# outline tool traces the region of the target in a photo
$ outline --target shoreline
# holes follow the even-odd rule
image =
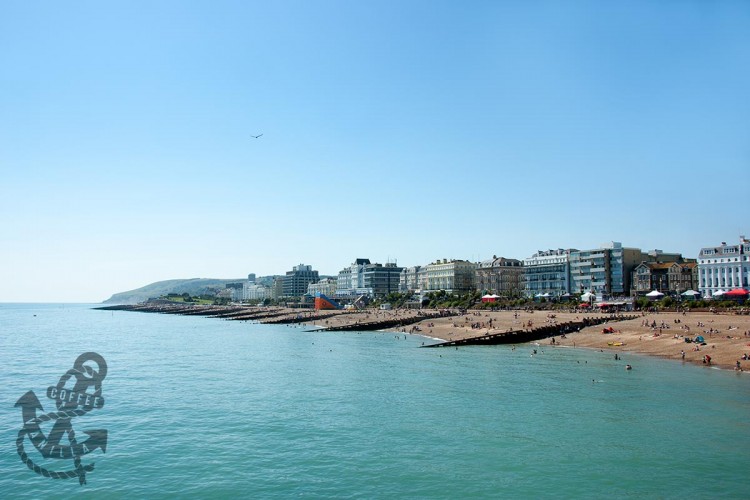
[[[315,331],[356,331],[359,324],[365,330],[419,335],[430,341],[448,342],[496,335],[512,331],[528,331],[537,328],[590,319],[614,319],[599,325],[584,327],[563,336],[549,337],[534,341],[544,345],[550,344],[556,347],[582,347],[617,353],[633,353],[730,370],[746,371],[750,371],[750,316],[730,313],[692,312],[632,312],[633,319],[618,320],[609,314],[596,311],[508,310],[498,311],[468,310],[461,314],[455,311],[396,309],[391,310],[321,311],[290,309],[275,307],[227,306],[162,305],[114,306],[96,308],[106,310],[120,310],[195,315],[232,320],[250,321],[268,324],[284,324],[304,326]],[[692,340],[698,336],[703,336],[703,342],[686,342],[686,338]],[[707,354],[711,363],[703,363]]]
[[[750,371],[750,316],[729,313],[691,312],[684,313],[670,312],[647,313],[635,312],[636,318],[586,327],[562,337],[554,337],[555,343],[551,344],[552,337],[536,341],[541,345],[592,349],[615,353],[630,353],[735,371],[738,360],[742,371]],[[606,318],[611,316],[605,313],[590,312],[528,311],[523,310],[495,311],[469,310],[465,314],[426,319],[411,325],[383,330],[399,333],[416,334],[432,341],[445,342],[502,333],[509,330],[552,325],[589,318]],[[334,316],[327,322],[331,325],[338,325],[355,321],[368,313],[358,312],[347,316]],[[377,311],[377,317],[385,318],[403,313],[393,311]],[[705,343],[686,342],[685,338],[693,339],[703,335]],[[711,359],[710,365],[702,363],[706,353]],[[605,329],[612,329],[613,333],[601,333]],[[742,360],[743,354],[748,354],[748,359]]]

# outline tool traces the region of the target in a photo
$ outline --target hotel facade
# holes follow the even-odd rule
[[[711,297],[720,292],[725,292],[738,288],[748,289],[750,281],[750,241],[741,235],[739,244],[729,245],[725,242],[718,246],[712,247],[705,247],[701,249],[698,258],[698,270],[699,292],[705,297]]]
[[[463,260],[454,260],[443,259],[423,267],[425,285],[422,291],[435,291],[444,290],[448,292],[471,292],[475,291],[475,271],[478,264]]]
[[[336,296],[340,298],[355,298],[364,295],[368,297],[381,297],[399,291],[400,278],[403,268],[399,267],[394,263],[381,264],[377,263],[371,263],[369,259],[358,258],[349,266],[341,270],[338,274]]]
[[[571,292],[570,261],[570,255],[577,249],[557,249],[555,250],[539,251],[523,261],[524,277],[524,294],[530,298],[547,294],[552,297],[558,297]]]
[[[570,263],[571,285],[572,291],[577,293],[592,292],[598,296],[625,295],[629,293],[630,287],[631,273],[635,267],[649,258],[642,250],[634,248],[624,248],[620,242],[610,242],[597,249],[570,252]]]
[[[491,293],[507,297],[516,296],[522,293],[524,289],[524,269],[523,262],[519,260],[493,256],[493,258],[479,263],[476,269],[475,286],[477,291],[484,293]]]

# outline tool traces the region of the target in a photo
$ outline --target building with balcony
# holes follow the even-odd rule
[[[403,293],[413,292],[418,290],[422,290],[426,285],[423,286],[421,278],[425,276],[425,274],[422,270],[422,266],[411,266],[413,267],[403,268],[401,273],[399,283],[399,291]]]
[[[523,261],[524,277],[524,294],[530,298],[547,294],[552,297],[558,297],[572,292],[570,272],[570,256],[572,252],[577,252],[577,249],[554,249],[556,250],[539,251]]]
[[[525,284],[524,279],[524,271],[523,262],[519,260],[493,256],[493,258],[479,263],[475,271],[475,286],[477,290],[483,293],[491,293],[507,297],[518,296],[523,292]]]
[[[623,247],[620,242],[610,242],[597,249],[571,252],[570,261],[571,288],[573,292],[583,293],[589,291],[600,297],[623,295],[629,294],[630,289],[630,282],[633,269],[642,262],[648,260],[648,255],[639,249]]]
[[[301,264],[293,267],[293,271],[288,271],[283,278],[283,297],[300,297],[307,293],[308,284],[319,282],[319,276],[318,271],[312,269],[313,266]]]
[[[729,245],[725,242],[718,246],[701,248],[698,258],[698,290],[703,296],[708,298],[719,292],[725,292],[738,288],[748,289],[750,278],[750,241],[741,235],[739,244]]]
[[[448,292],[473,292],[475,289],[474,281],[477,264],[462,260],[454,260],[442,259],[423,267],[424,271],[423,282],[426,286],[421,290],[426,291],[431,291],[444,290]]]
[[[336,297],[343,298],[354,298],[362,296],[373,297],[381,297],[399,291],[400,278],[403,268],[398,266],[394,263],[381,264],[377,263],[371,263],[369,259],[358,258],[349,266],[341,270],[338,275]]]
[[[257,284],[255,282],[251,282],[247,281],[249,282],[244,283],[243,292],[243,300],[263,300],[271,297],[272,293],[270,288],[263,285]]]
[[[331,277],[327,277],[322,279],[316,283],[312,283],[308,285],[308,289],[307,294],[313,297],[316,297],[316,294],[322,294],[329,297],[334,297],[336,293],[338,284],[337,282],[337,278]]]

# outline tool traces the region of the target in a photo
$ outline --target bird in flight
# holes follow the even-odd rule
[[[263,134],[262,133],[258,135],[252,135],[250,136],[256,139],[260,138]]]

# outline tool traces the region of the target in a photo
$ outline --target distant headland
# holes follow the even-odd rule
[[[217,291],[224,289],[227,284],[241,282],[247,278],[227,279],[201,278],[193,278],[191,279],[175,279],[155,282],[137,289],[114,294],[108,299],[102,302],[109,304],[135,304],[146,301],[150,298],[165,296],[169,294],[181,294],[186,293],[192,296],[209,295],[215,295]]]

